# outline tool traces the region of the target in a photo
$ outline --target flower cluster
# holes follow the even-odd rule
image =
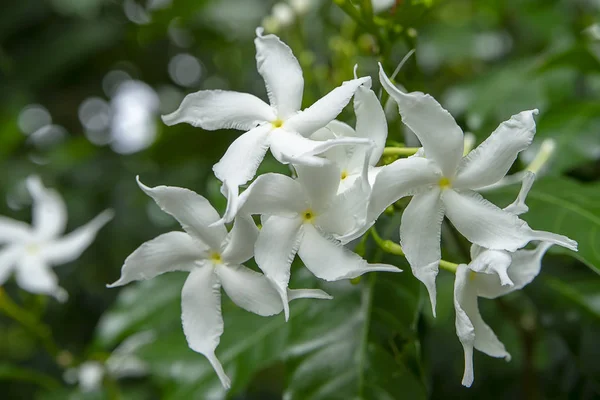
[[[466,368],[463,383],[468,386],[473,381],[472,354],[473,347],[496,357],[509,357],[504,348],[478,313],[477,296],[492,298],[523,287],[538,274],[543,254],[553,243],[576,251],[577,243],[563,236],[535,230],[517,216],[528,209],[523,202],[533,181],[533,174],[525,175],[522,191],[514,204],[502,210],[486,200],[476,191],[494,185],[505,176],[519,153],[529,146],[535,134],[534,110],[521,112],[502,124],[481,145],[464,156],[463,130],[433,97],[419,92],[406,93],[395,87],[380,67],[380,83],[397,105],[403,121],[416,135],[423,146],[414,155],[378,167],[387,140],[387,122],[380,101],[371,89],[371,77],[356,77],[342,84],[308,108],[301,110],[304,81],[300,66],[289,47],[274,35],[264,35],[260,28],[255,39],[257,67],[264,80],[270,105],[250,94],[216,90],[201,91],[187,96],[176,111],[162,118],[168,125],[184,122],[208,130],[233,128],[243,131],[213,168],[228,204],[222,217],[204,197],[184,188],[164,186],[148,187],[137,181],[141,189],[181,224],[184,232],[169,232],[141,245],[125,261],[120,279],[110,287],[150,278],[169,271],[190,272],[182,290],[182,324],[189,347],[207,357],[226,389],[231,383],[215,354],[224,327],[221,311],[221,286],[237,306],[265,317],[283,312],[287,321],[290,301],[300,298],[331,299],[321,290],[289,289],[291,263],[297,254],[313,275],[328,282],[354,278],[371,271],[401,272],[395,265],[371,264],[344,245],[366,233],[383,211],[402,197],[413,196],[403,213],[400,229],[401,247],[415,276],[426,285],[435,314],[436,288],[435,282],[441,259],[440,245],[442,220],[446,215],[459,232],[472,243],[472,263],[456,267],[455,303],[457,332],[465,351]],[[268,149],[278,161],[292,166],[294,178],[273,172],[254,177]],[[352,99],[356,116],[355,128],[334,119]],[[243,265],[253,256],[262,274]],[[522,249],[531,241],[539,242],[535,250]],[[252,215],[260,215],[261,229],[257,227]],[[238,188],[255,179],[240,195]],[[228,232],[225,224],[233,221],[233,228]]]

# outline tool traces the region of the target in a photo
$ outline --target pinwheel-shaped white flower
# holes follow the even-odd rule
[[[123,265],[120,279],[108,287],[122,286],[132,281],[149,279],[168,271],[190,271],[182,290],[182,322],[185,335],[191,349],[204,355],[212,365],[225,388],[230,388],[230,381],[215,354],[223,329],[223,320],[221,314],[221,286],[238,306],[262,316],[268,316],[280,313],[283,307],[280,297],[265,276],[241,265],[253,256],[254,246],[258,231],[252,219],[245,217],[236,218],[233,229],[228,233],[223,223],[217,223],[220,216],[205,198],[188,189],[165,186],[150,188],[137,181],[141,189],[153,199],[162,210],[177,219],[186,232],[169,232],[143,244],[128,257]],[[313,298],[330,299],[329,295],[319,290],[289,290],[287,294],[290,300],[301,298]]]
[[[311,138],[315,140],[324,140],[348,137],[355,137],[368,139],[372,140],[372,146],[359,145],[355,146],[338,146],[324,152],[321,156],[336,164],[341,171],[338,193],[344,192],[351,187],[364,174],[365,158],[367,162],[368,181],[371,186],[374,182],[377,174],[381,168],[376,166],[383,152],[387,136],[387,124],[384,111],[376,95],[370,88],[370,83],[365,83],[357,89],[354,98],[354,109],[356,117],[356,130],[342,122],[335,120],[313,134]]]
[[[343,235],[355,229],[357,221],[355,220],[356,198],[343,194],[337,195],[340,172],[335,165],[329,164],[321,167],[295,166],[299,177],[295,180],[287,176],[279,174],[263,174],[240,196],[240,214],[260,214],[265,218],[255,248],[255,260],[263,272],[274,284],[282,299],[287,320],[289,311],[287,305],[287,288],[290,277],[290,267],[296,253],[312,273],[319,278],[329,281],[353,278],[372,271],[401,272],[397,267],[383,264],[369,264],[359,256],[342,246],[335,237]]]
[[[324,160],[314,156],[336,145],[363,143],[370,144],[367,140],[359,138],[343,138],[321,142],[308,139],[310,135],[334,119],[347,104],[359,86],[370,81],[369,77],[351,80],[333,90],[304,111],[300,111],[304,84],[301,67],[290,48],[274,35],[262,35],[262,28],[258,28],[255,40],[257,67],[265,82],[270,105],[253,95],[231,91],[211,90],[202,91],[186,96],[178,110],[163,117],[164,122],[169,125],[186,122],[207,130],[227,129],[231,128],[247,131],[234,141],[221,159],[213,168],[216,177],[223,182],[223,191],[228,199],[227,209],[223,218],[227,222],[231,221],[237,210],[238,188],[253,178],[259,165],[269,148],[276,159],[283,163],[320,165]]]
[[[64,236],[60,236],[65,231],[67,220],[67,213],[65,204],[61,196],[55,191],[44,187],[40,179],[33,175],[26,180],[26,185],[33,201],[33,210],[32,227],[20,221],[0,216],[0,245],[5,245],[0,250],[0,286],[8,279],[11,273],[15,271],[17,284],[23,289],[32,293],[50,295],[61,301],[65,301],[67,297],[66,291],[59,286],[57,277],[51,267],[70,262],[78,258],[82,253],[93,241],[97,233],[113,216],[113,212],[109,210],[104,211],[85,225]]]
[[[440,259],[440,242],[441,224],[445,214],[457,230],[471,242],[489,249],[515,251],[533,240],[548,241],[576,251],[577,243],[564,236],[531,229],[528,224],[512,214],[502,210],[486,200],[474,190],[491,185],[504,177],[520,152],[528,147],[535,133],[535,123],[533,117],[538,110],[523,111],[504,122],[479,146],[463,158],[463,132],[449,113],[432,97],[421,92],[403,93],[391,83],[381,68],[380,79],[383,86],[398,105],[403,122],[416,134],[423,146],[423,151],[415,157],[398,160],[382,169],[374,184],[368,212],[370,223],[388,206],[404,196],[414,196],[402,216],[400,231],[401,245],[414,275],[426,285],[435,313],[435,280]]]

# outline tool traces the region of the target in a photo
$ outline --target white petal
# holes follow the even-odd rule
[[[317,277],[329,281],[335,281],[343,279],[351,279],[369,272],[381,271],[384,272],[401,272],[400,269],[394,266],[383,264],[370,264],[355,253],[347,249],[337,241],[331,237],[326,238],[312,224],[305,224],[303,228],[304,234],[300,244],[298,254],[308,269]]]
[[[461,162],[453,185],[458,188],[466,188],[475,189],[494,184],[506,175],[517,157],[518,153],[528,148],[534,137],[536,128],[533,116],[538,114],[538,110],[528,110],[512,116],[510,120],[504,122],[481,144],[467,155]]]
[[[483,352],[490,356],[510,360],[510,356],[503,345],[498,339],[491,328],[484,322],[478,308],[476,287],[470,280],[470,270],[462,263],[457,270],[455,283],[454,302],[455,308],[457,315],[456,326],[458,335],[465,350],[465,359],[467,362],[467,348],[473,346],[478,350]],[[470,353],[471,363],[466,362],[465,375],[463,379],[463,385],[468,386],[472,383],[473,378],[472,367],[472,355]]]
[[[520,215],[525,213],[528,211],[528,207],[525,202],[528,194],[534,182],[535,178],[535,173],[526,170],[522,180],[522,185],[517,197],[513,203],[504,208],[504,212],[505,211],[515,215]]]
[[[289,310],[287,289],[290,277],[290,267],[293,260],[298,249],[302,234],[300,229],[301,221],[299,218],[287,218],[276,216],[270,216],[264,223],[255,246],[255,259],[260,269],[273,284],[280,296],[283,305],[286,321],[289,317]]]
[[[357,179],[353,185],[343,192],[336,195],[325,212],[316,216],[315,220],[315,224],[323,231],[333,235],[344,243],[347,243],[346,235],[352,235],[365,224],[366,216],[366,211],[370,192],[370,188],[364,188]]]
[[[197,262],[208,257],[207,248],[201,243],[193,238],[185,232],[169,232],[144,243],[133,252],[125,261],[121,271],[121,278],[107,287],[115,287],[124,285],[133,281],[150,279],[163,273],[173,271],[190,271],[195,267]]]
[[[425,188],[433,185],[437,183],[441,177],[441,173],[437,170],[432,162],[424,158],[414,157],[415,158],[400,159],[382,168],[376,178],[372,191],[368,212],[368,221],[372,224],[379,215],[389,206],[403,197],[411,195]]]
[[[242,265],[224,265],[216,268],[216,272],[220,279],[224,289],[230,298],[239,306],[246,310],[262,316],[268,316],[278,314],[283,310],[283,306],[282,299],[270,280],[263,275],[248,268]],[[292,290],[288,290],[289,301],[300,298],[307,298],[330,299],[332,297],[320,290],[312,290],[306,289]]]
[[[302,186],[303,191],[305,192],[310,204],[311,208],[318,212],[323,211],[328,207],[333,200],[337,192],[340,181],[340,170],[335,164],[327,164],[321,167],[301,166],[294,166],[297,173],[297,180]]]
[[[254,41],[256,48],[256,58],[258,70],[265,82],[269,99],[271,104],[277,111],[278,117],[282,119],[286,119],[301,109],[302,98],[304,83],[301,68],[291,49],[276,36],[272,34],[264,35],[261,27],[256,30],[257,37]]]
[[[18,262],[16,273],[16,280],[18,285],[23,289],[32,293],[50,295],[54,297],[61,302],[66,301],[68,296],[65,290],[58,285],[58,278],[49,266],[40,257],[29,255],[24,255]]]
[[[57,191],[44,187],[38,176],[29,176],[26,182],[27,187],[33,200],[33,217],[32,224],[36,236],[45,239],[53,237],[62,233],[66,227],[67,217],[66,206],[62,198]]]
[[[30,226],[23,222],[15,220],[2,216],[0,216],[0,244],[21,242],[26,241],[31,238],[32,234]]]
[[[250,94],[229,91],[215,90],[202,90],[186,96],[177,110],[170,114],[161,117],[166,125],[173,125],[184,122],[206,130],[233,129],[248,131],[263,123],[275,120],[276,116],[271,107],[260,99]]]
[[[449,189],[442,192],[442,199],[446,207],[446,214],[457,230],[471,242],[490,249],[513,251],[525,246],[529,241],[538,240],[551,242],[576,251],[577,243],[564,236],[548,232],[531,230],[527,223],[516,216],[500,209],[486,200],[477,193],[472,191],[457,191]]]
[[[401,246],[416,278],[425,284],[429,294],[434,316],[436,311],[436,286],[435,282],[441,257],[441,226],[444,215],[444,208],[440,196],[440,188],[434,188],[414,196],[402,215],[400,231]]]
[[[253,257],[255,243],[257,239],[259,231],[253,220],[248,216],[237,216],[234,222],[234,226],[227,236],[222,248],[222,258],[226,263],[233,264],[240,264]]]
[[[247,214],[276,215],[292,217],[305,210],[308,206],[308,200],[305,195],[299,182],[285,175],[273,173],[268,173],[259,176],[240,196],[239,209],[239,214]]]
[[[510,267],[512,260],[511,253],[501,250],[492,250],[486,249],[473,259],[469,265],[470,269],[478,273],[482,273],[486,274],[495,275],[500,279],[501,285],[506,286],[513,286],[513,283],[508,275],[508,268]]]
[[[309,136],[336,118],[348,103],[360,85],[371,81],[369,76],[345,82],[340,86],[331,91],[308,108],[301,112],[289,118],[284,125],[285,129],[291,131],[296,132],[305,137]]]
[[[363,85],[357,89],[354,98],[354,108],[356,116],[356,132],[357,136],[371,139],[375,144],[368,163],[373,166],[377,164],[383,152],[388,132],[386,119],[384,111],[378,98],[372,90]]]
[[[106,210],[100,214],[86,224],[78,228],[65,236],[49,241],[47,245],[43,246],[41,250],[42,257],[51,265],[59,265],[70,262],[80,257],[84,250],[92,243],[96,236],[97,232],[113,218],[114,214],[113,210]]]
[[[357,137],[355,130],[351,126],[344,122],[337,120],[333,120],[324,127],[318,130],[310,136],[310,139],[315,140],[323,141],[325,140],[343,137]]]
[[[469,387],[472,385],[474,379],[473,358],[473,351],[475,339],[475,330],[472,323],[467,314],[463,309],[461,304],[464,300],[464,296],[473,296],[473,294],[467,287],[470,272],[466,265],[460,264],[457,269],[454,287],[454,296],[453,300],[456,314],[455,321],[455,326],[458,337],[463,347],[465,363],[464,373],[462,383],[464,386]]]
[[[521,289],[532,281],[540,273],[542,259],[547,250],[553,245],[551,243],[543,242],[539,244],[535,250],[519,250],[512,254],[512,261],[511,265],[508,269],[508,275],[514,284],[514,286],[502,286],[498,277],[493,275],[477,274],[476,278],[478,295],[487,298],[495,298],[517,290]]]
[[[4,246],[0,251],[0,286],[4,284],[5,282],[10,276],[17,262],[23,255],[22,248],[19,246]]]
[[[182,289],[182,320],[183,330],[190,348],[206,357],[213,367],[225,389],[230,389],[231,381],[225,373],[221,364],[214,353],[220,341],[224,326],[221,311],[221,303],[220,282],[212,266],[207,265],[193,270],[188,277]]]
[[[274,130],[270,138],[271,142],[271,151],[274,157],[282,163],[286,164],[291,163],[301,165],[318,166],[322,166],[328,163],[326,159],[315,156],[323,153],[328,150],[338,146],[356,145],[365,146],[369,146],[373,143],[369,139],[361,138],[352,138],[346,137],[322,141],[318,141],[305,138],[296,133],[290,132],[283,129]]]
[[[382,85],[388,93],[397,103],[403,122],[416,134],[423,146],[426,157],[435,161],[448,179],[454,178],[455,174],[463,153],[463,132],[454,119],[432,96],[419,92],[404,93],[395,87],[388,78],[380,65],[380,80]]]
[[[184,188],[168,186],[157,186],[153,188],[148,187],[142,184],[138,176],[137,180],[140,187],[147,195],[154,199],[157,204],[162,210],[175,218],[181,225],[186,232],[205,243],[212,249],[217,251],[221,248],[221,244],[227,235],[227,231],[224,225],[220,224],[215,226],[209,226],[213,223],[219,220],[219,215],[207,199],[192,191]]]

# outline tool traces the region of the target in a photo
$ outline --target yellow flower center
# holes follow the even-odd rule
[[[448,178],[444,177],[443,177],[438,181],[438,185],[443,189],[447,189],[451,187],[451,182]]]
[[[476,272],[471,270],[469,274],[469,280],[471,281],[475,280],[475,279],[477,275],[477,273]]]
[[[26,252],[32,255],[36,254],[38,253],[40,249],[39,245],[35,243],[31,243],[26,246]]]
[[[276,120],[272,121],[272,126],[275,128],[281,128],[283,125],[284,121],[278,118]]]
[[[221,264],[222,262],[222,258],[220,253],[214,252],[213,252],[210,257],[210,260],[215,264]]]
[[[343,180],[347,178],[348,176],[348,172],[345,170],[341,172],[341,180]]]
[[[312,223],[312,222],[314,218],[314,212],[313,214],[312,210],[308,209],[302,213],[302,217],[305,223]]]

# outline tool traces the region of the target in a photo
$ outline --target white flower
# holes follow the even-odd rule
[[[493,184],[504,177],[520,152],[529,146],[535,133],[535,123],[533,117],[538,110],[523,111],[504,122],[479,146],[463,158],[463,133],[450,114],[432,97],[421,92],[403,93],[392,84],[380,66],[380,79],[383,86],[398,105],[404,123],[416,134],[423,146],[422,150],[414,157],[398,160],[382,169],[374,184],[368,210],[368,225],[391,204],[403,197],[413,195],[412,199],[402,216],[400,231],[401,246],[415,276],[425,284],[435,313],[435,281],[441,256],[440,251],[441,224],[445,214],[459,232],[471,242],[489,249],[515,251],[533,240],[548,241],[576,251],[577,243],[567,237],[547,232],[532,230],[527,223],[510,213],[504,211],[486,200],[474,190]]]
[[[230,381],[215,354],[223,329],[223,320],[221,314],[221,285],[233,301],[239,306],[258,315],[267,316],[278,314],[284,308],[279,295],[264,276],[242,265],[253,256],[254,245],[258,231],[252,219],[245,217],[236,217],[233,229],[228,233],[223,223],[218,223],[219,215],[205,198],[188,189],[165,186],[150,188],[143,185],[138,178],[138,184],[143,191],[156,201],[161,209],[178,220],[185,232],[169,232],[143,244],[128,257],[123,265],[120,279],[108,287],[123,286],[131,281],[149,279],[168,271],[186,271],[190,273],[182,289],[182,322],[187,341],[191,349],[204,355],[212,365],[225,388],[230,388]],[[288,290],[289,300],[300,298],[314,298],[329,299],[329,295],[319,290]]]
[[[289,2],[291,6],[297,14],[302,15],[307,13],[313,6],[315,2],[315,0],[289,0]]]
[[[322,142],[311,140],[307,137],[324,126],[336,117],[347,104],[359,85],[370,81],[370,76],[346,82],[329,93],[304,111],[300,111],[304,84],[301,67],[290,48],[274,35],[262,35],[262,28],[258,28],[255,40],[257,67],[265,82],[270,105],[250,94],[228,91],[212,90],[202,91],[186,96],[177,111],[163,117],[163,121],[169,125],[186,122],[207,130],[227,129],[231,128],[247,131],[234,141],[221,159],[213,168],[216,177],[223,182],[223,191],[229,200],[223,220],[227,222],[231,221],[236,212],[239,186],[245,184],[254,177],[257,169],[269,148],[276,159],[283,163],[318,165],[323,164],[324,159],[314,156],[334,146],[346,144],[370,144],[363,138],[344,138]]]
[[[23,289],[32,293],[51,295],[63,302],[67,299],[67,293],[58,284],[58,280],[51,267],[70,262],[78,258],[82,253],[93,241],[97,233],[113,216],[112,210],[106,210],[85,225],[64,236],[60,236],[65,230],[67,219],[66,207],[62,198],[56,191],[45,188],[39,178],[34,175],[27,179],[26,184],[33,201],[33,211],[32,226],[0,215],[0,245],[5,245],[0,250],[0,286],[8,279],[11,273],[15,271],[17,284]]]
[[[396,0],[372,0],[372,3],[373,11],[377,13],[380,12],[384,11],[392,7],[396,2]]]
[[[388,133],[385,113],[376,95],[370,88],[370,84],[366,83],[357,89],[354,98],[354,107],[356,118],[356,130],[344,123],[336,120],[332,121],[325,127],[314,133],[310,138],[316,140],[325,140],[346,137],[358,137],[372,140],[374,146],[339,146],[328,150],[321,155],[336,164],[341,171],[340,182],[338,193],[342,193],[352,186],[364,173],[365,161],[367,157],[368,180],[371,186],[381,168],[376,166],[383,152]]]
[[[358,255],[343,247],[335,237],[342,236],[354,229],[357,222],[354,217],[357,205],[354,196],[337,195],[340,172],[335,165],[330,164],[319,167],[295,166],[299,177],[295,180],[285,175],[271,173],[259,176],[240,197],[240,214],[262,214],[263,224],[255,248],[255,260],[267,278],[271,280],[282,298],[286,319],[289,314],[286,289],[290,278],[290,266],[297,252],[308,269],[317,277],[329,281],[353,278],[372,271],[401,272],[397,267],[381,264],[369,264]]]

